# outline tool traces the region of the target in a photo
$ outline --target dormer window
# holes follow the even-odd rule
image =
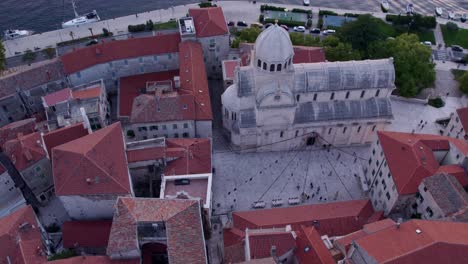
[[[270,72],[274,72],[275,70],[275,64],[271,64],[270,67]]]
[[[259,59],[257,63],[257,65],[260,69],[262,64],[262,63],[260,59]]]
[[[281,71],[282,69],[282,64],[277,64],[277,71]]]
[[[267,66],[266,62],[263,62],[263,70],[267,70]]]

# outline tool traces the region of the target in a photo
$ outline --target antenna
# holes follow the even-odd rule
[[[79,17],[79,16],[76,10],[76,5],[74,0],[71,0],[72,4],[72,7],[76,18]]]

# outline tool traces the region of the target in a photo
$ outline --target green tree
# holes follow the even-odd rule
[[[326,47],[336,47],[340,43],[340,39],[338,37],[334,36],[329,36],[325,38],[324,38],[322,42],[323,46]]]
[[[45,57],[49,59],[50,59],[54,58],[56,54],[56,50],[54,48],[50,47],[48,48],[47,48],[42,51]]]
[[[460,89],[463,93],[468,94],[468,71],[466,72],[458,79],[460,84]]]
[[[5,49],[3,45],[3,42],[0,41],[0,71],[6,70],[5,69],[5,65],[6,61],[5,56]]]
[[[384,39],[385,35],[381,32],[380,27],[379,21],[375,18],[370,15],[360,15],[356,21],[345,23],[342,27],[339,34],[340,38],[343,42],[350,43],[354,49],[359,50],[363,56],[363,57],[367,58],[368,52],[368,47],[371,43],[375,41]]]
[[[232,48],[238,48],[240,43],[245,42],[250,43],[254,43],[261,32],[261,29],[260,29],[256,27],[251,27],[245,29],[240,32],[239,36],[235,39],[231,45]]]
[[[420,44],[417,35],[413,34],[403,34],[393,40],[389,40],[380,48],[387,49],[389,53],[394,59],[394,63],[396,79],[395,83],[398,88],[400,95],[407,97],[411,97],[417,95],[421,90],[434,84],[435,78],[435,65],[430,61],[431,57],[431,50],[427,47]]]
[[[334,47],[325,47],[326,57],[327,61],[343,61],[356,60],[360,60],[361,58],[360,54],[358,51],[354,50],[350,44],[340,42]]]
[[[37,54],[34,52],[28,49],[23,56],[22,59],[24,62],[31,63],[36,59]]]

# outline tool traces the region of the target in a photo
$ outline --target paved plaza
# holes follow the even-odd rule
[[[362,175],[362,163],[367,160],[369,153],[369,146],[350,147],[326,150],[320,147],[309,148],[296,151],[279,152],[245,153],[241,154],[230,151],[226,144],[218,144],[223,141],[219,128],[214,131],[214,148],[213,161],[215,169],[215,174],[213,178],[213,201],[214,215],[221,215],[233,211],[252,210],[252,204],[257,201],[264,201],[267,208],[271,208],[273,199],[281,199],[283,203],[282,207],[288,206],[288,198],[305,197],[304,204],[327,202],[365,198],[359,182]],[[445,97],[446,107],[437,109],[420,102],[392,99],[392,108],[395,119],[387,130],[406,132],[438,134],[441,128],[435,121],[441,118],[447,118],[454,109],[461,107],[463,98]]]

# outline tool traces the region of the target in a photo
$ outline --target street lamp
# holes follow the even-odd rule
[[[91,33],[91,36],[94,37],[93,30],[92,28],[88,28],[88,29]]]

